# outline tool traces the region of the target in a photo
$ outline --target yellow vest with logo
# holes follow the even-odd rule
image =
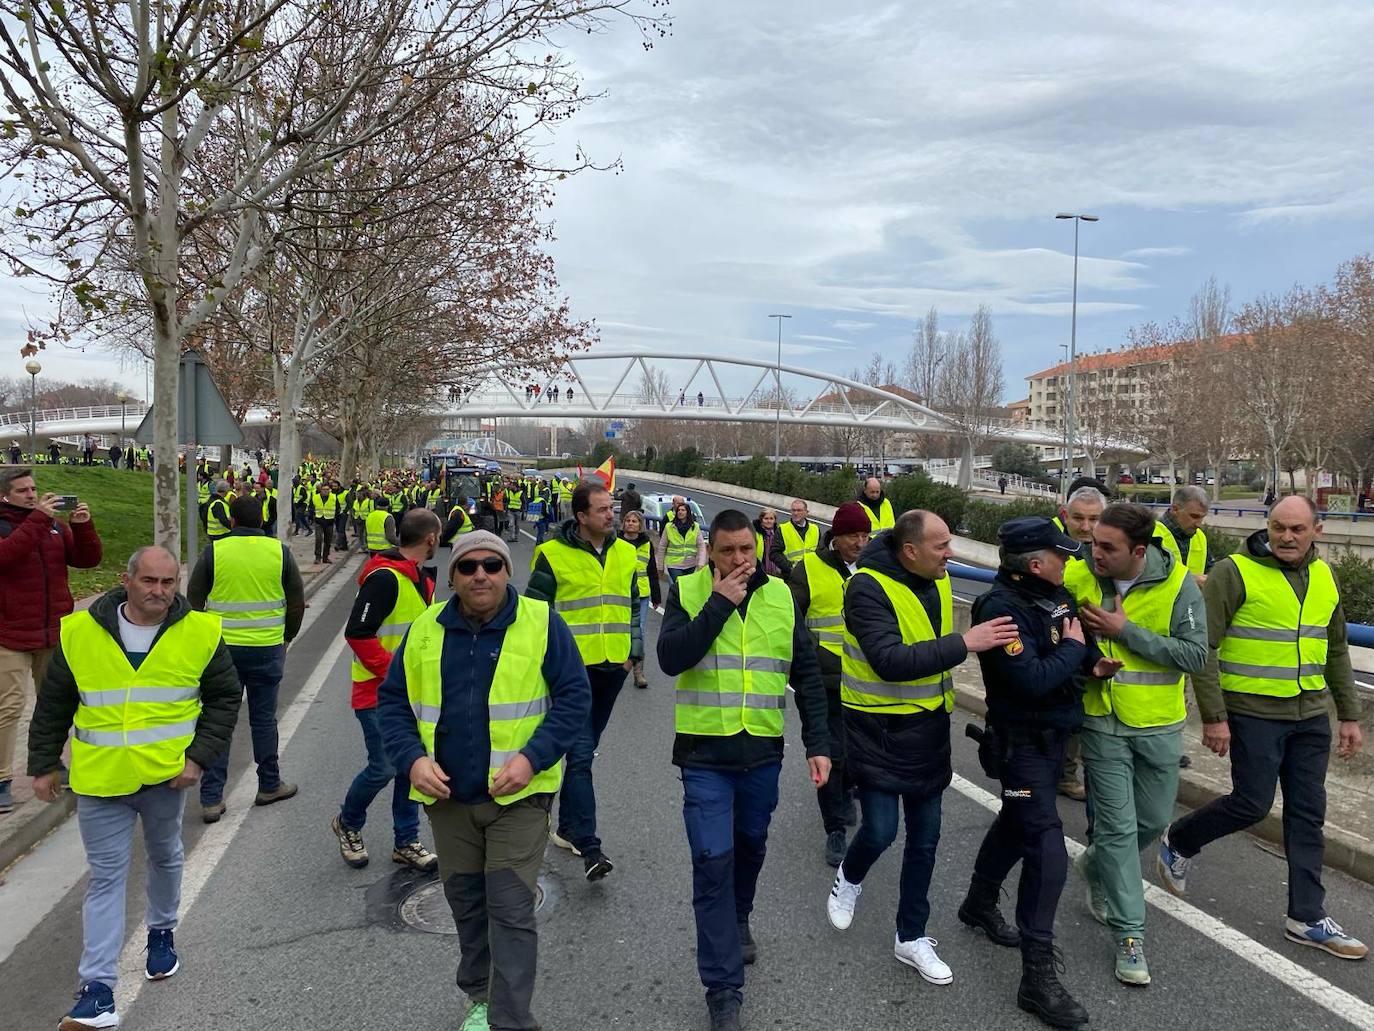
[[[283,546],[277,539],[261,535],[230,535],[212,543],[213,565],[213,582],[205,604],[206,611],[220,615],[225,644],[263,647],[284,644],[286,602],[282,580],[284,560]]]
[[[226,522],[232,523],[227,502],[224,498],[215,497],[210,501],[207,511],[207,537],[213,541],[226,536],[231,532],[231,527],[224,525],[216,515],[221,515]]]
[[[1141,728],[1167,726],[1181,722],[1187,717],[1184,691],[1185,673],[1138,656],[1121,642],[1101,637],[1096,641],[1105,656],[1123,661],[1123,668],[1108,680],[1089,678],[1086,683],[1084,710],[1088,716],[1114,715],[1126,726]],[[1130,590],[1121,601],[1122,610],[1131,622],[1162,637],[1169,637],[1174,605],[1190,572],[1177,559],[1164,582]],[[1067,575],[1065,585],[1080,606],[1086,603],[1101,606],[1103,599],[1101,585],[1084,560],[1072,559],[1071,564],[1087,571],[1087,580],[1077,574],[1071,587]]]
[[[853,709],[892,714],[909,714],[943,708],[946,712],[953,711],[954,689],[951,673],[947,671],[911,681],[893,682],[882,680],[868,662],[855,636],[846,626],[843,635],[841,690],[842,704]],[[904,644],[910,645],[936,639],[936,633],[924,608],[917,597],[906,587],[883,573],[869,569],[859,569],[850,582],[860,576],[868,576],[878,582],[894,608]],[[950,630],[953,626],[952,589],[947,576],[935,582],[939,596],[941,627]]]
[[[1186,567],[1189,572],[1197,574],[1205,574],[1208,548],[1206,533],[1199,529],[1189,538],[1190,544]],[[1172,553],[1179,562],[1183,562],[1181,549],[1174,534],[1161,520],[1157,520],[1153,535],[1165,549]]]
[[[1329,624],[1339,601],[1339,593],[1329,566],[1319,558],[1307,566],[1308,582],[1306,594],[1301,603],[1282,570],[1262,564],[1246,555],[1230,555],[1245,584],[1245,599],[1226,631],[1218,651],[1221,688],[1225,691],[1279,697],[1296,697],[1300,691],[1320,691],[1326,688],[1324,672],[1327,657]]]
[[[779,524],[786,558],[793,563],[800,561],[804,556],[817,550],[820,538],[818,526],[814,523],[808,522],[805,533],[800,533],[792,521],[790,520]]]
[[[515,621],[507,628],[489,690],[488,711],[490,746],[488,782],[489,787],[504,764],[525,746],[542,723],[550,705],[549,688],[542,672],[547,646],[550,609],[545,603],[519,596]],[[449,602],[433,604],[415,620],[407,637],[403,659],[409,699],[427,755],[435,758],[435,730],[442,713],[441,661],[445,631],[436,618]],[[562,782],[561,762],[545,770],[536,771],[529,784],[518,792],[493,799],[506,806],[532,794],[557,792]],[[427,805],[436,801],[412,786],[409,797]]]
[[[336,516],[338,509],[338,495],[332,492],[326,500],[319,492],[314,492],[311,498],[314,516],[318,520],[332,521]]]
[[[758,737],[782,737],[788,675],[790,670],[796,607],[790,591],[782,580],[771,577],[751,595],[743,619],[735,608],[701,661],[678,677],[675,690],[675,728],[678,733],[722,737],[745,732]],[[704,607],[712,593],[713,571],[707,566],[678,580],[679,599],[686,614],[693,619]]]
[[[219,616],[191,611],[162,632],[136,671],[116,639],[85,610],[62,617],[59,642],[81,698],[73,722],[70,786],[75,794],[102,797],[129,795],[148,785],[164,783],[181,773],[201,709],[200,681],[222,638]]]
[[[606,550],[603,563],[588,550],[570,546],[557,539],[543,542],[535,551],[535,557],[545,556],[557,582],[557,595],[553,607],[566,621],[574,637],[584,664],[622,663],[628,658],[631,642],[631,594],[638,564],[636,548],[617,537]]]
[[[381,551],[391,546],[385,531],[386,522],[391,516],[388,510],[381,508],[373,510],[366,516],[365,529],[366,546],[369,551]]]
[[[413,622],[429,607],[415,583],[396,569],[389,567],[381,567],[367,576],[386,575],[393,576],[397,584],[397,599],[391,611],[384,617],[376,633],[377,642],[389,653],[393,654]],[[375,675],[355,657],[352,662],[351,673],[353,683],[362,683],[375,679]]]
[[[665,566],[669,568],[684,568],[694,565],[698,552],[699,527],[694,521],[685,535],[678,530],[675,522],[669,521],[665,533]]]
[[[805,614],[806,626],[815,636],[820,646],[838,657],[843,657],[844,631],[843,607],[845,579],[842,575],[813,552],[804,556],[803,563],[809,588],[810,602]]]

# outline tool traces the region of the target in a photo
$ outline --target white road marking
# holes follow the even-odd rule
[[[1191,904],[1170,894],[1150,881],[1144,881],[1145,897],[1147,902],[1284,985],[1359,1029],[1374,1029],[1374,1006],[1333,984],[1311,970],[1274,951]],[[1001,802],[998,797],[955,773],[951,786],[961,794],[993,813],[999,812]],[[1076,859],[1086,847],[1066,835],[1066,846],[1071,860]]]

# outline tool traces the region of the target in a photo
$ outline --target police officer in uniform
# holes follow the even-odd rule
[[[1018,1006],[1053,1027],[1076,1028],[1088,1022],[1088,1015],[1059,982],[1056,971],[1059,958],[1053,943],[1053,921],[1069,865],[1055,797],[1068,736],[1082,725],[1085,678],[1110,676],[1122,663],[1105,658],[1095,644],[1086,639],[1072,597],[1063,585],[1065,563],[1081,546],[1044,517],[1024,517],[1006,521],[999,530],[1002,563],[992,588],[973,604],[974,624],[1002,616],[1012,616],[1020,634],[1001,648],[980,652],[979,659],[987,694],[988,732],[979,755],[1001,782],[1002,808],[988,831],[976,859],[969,892],[958,913],[964,923],[984,929],[995,943],[1022,948],[1023,974],[1017,997]],[[1016,910],[1016,930],[1007,926],[996,907],[1002,883],[1018,859],[1022,864]]]

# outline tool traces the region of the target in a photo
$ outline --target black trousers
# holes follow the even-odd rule
[[[999,888],[1018,860],[1022,865],[1017,895],[1016,922],[1024,942],[1051,943],[1055,913],[1066,878],[1068,862],[1056,800],[1058,784],[1063,771],[1067,731],[999,728],[1005,743],[999,770],[1003,806],[986,834],[974,864],[974,880]]]
[[[314,556],[316,564],[328,561],[333,541],[334,529],[334,520],[317,518],[315,522],[315,543]]]
[[[845,769],[846,738],[840,690],[826,690],[827,706],[827,722],[831,739],[832,771],[826,784],[817,790],[817,799],[824,827],[827,834],[844,829],[853,804],[849,786],[846,782]]]

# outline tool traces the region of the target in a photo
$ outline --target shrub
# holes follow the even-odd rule
[[[1209,560],[1219,559],[1232,554],[1240,549],[1243,538],[1219,529],[1215,529],[1209,526],[1204,531],[1206,535]]]
[[[1348,548],[1341,551],[1331,564],[1339,589],[1346,619],[1351,622],[1374,623],[1374,562],[1362,558],[1354,551]]]
[[[940,516],[956,534],[963,522],[968,499],[964,491],[952,486],[934,482],[926,472],[920,469],[900,475],[887,482],[885,489],[896,515],[917,508],[931,511]]]
[[[963,521],[964,535],[973,539],[993,544],[998,542],[997,532],[1002,523],[1013,518],[1028,516],[1054,517],[1058,510],[1052,502],[1028,498],[1016,500],[1007,504],[1001,504],[973,499],[967,503]]]

